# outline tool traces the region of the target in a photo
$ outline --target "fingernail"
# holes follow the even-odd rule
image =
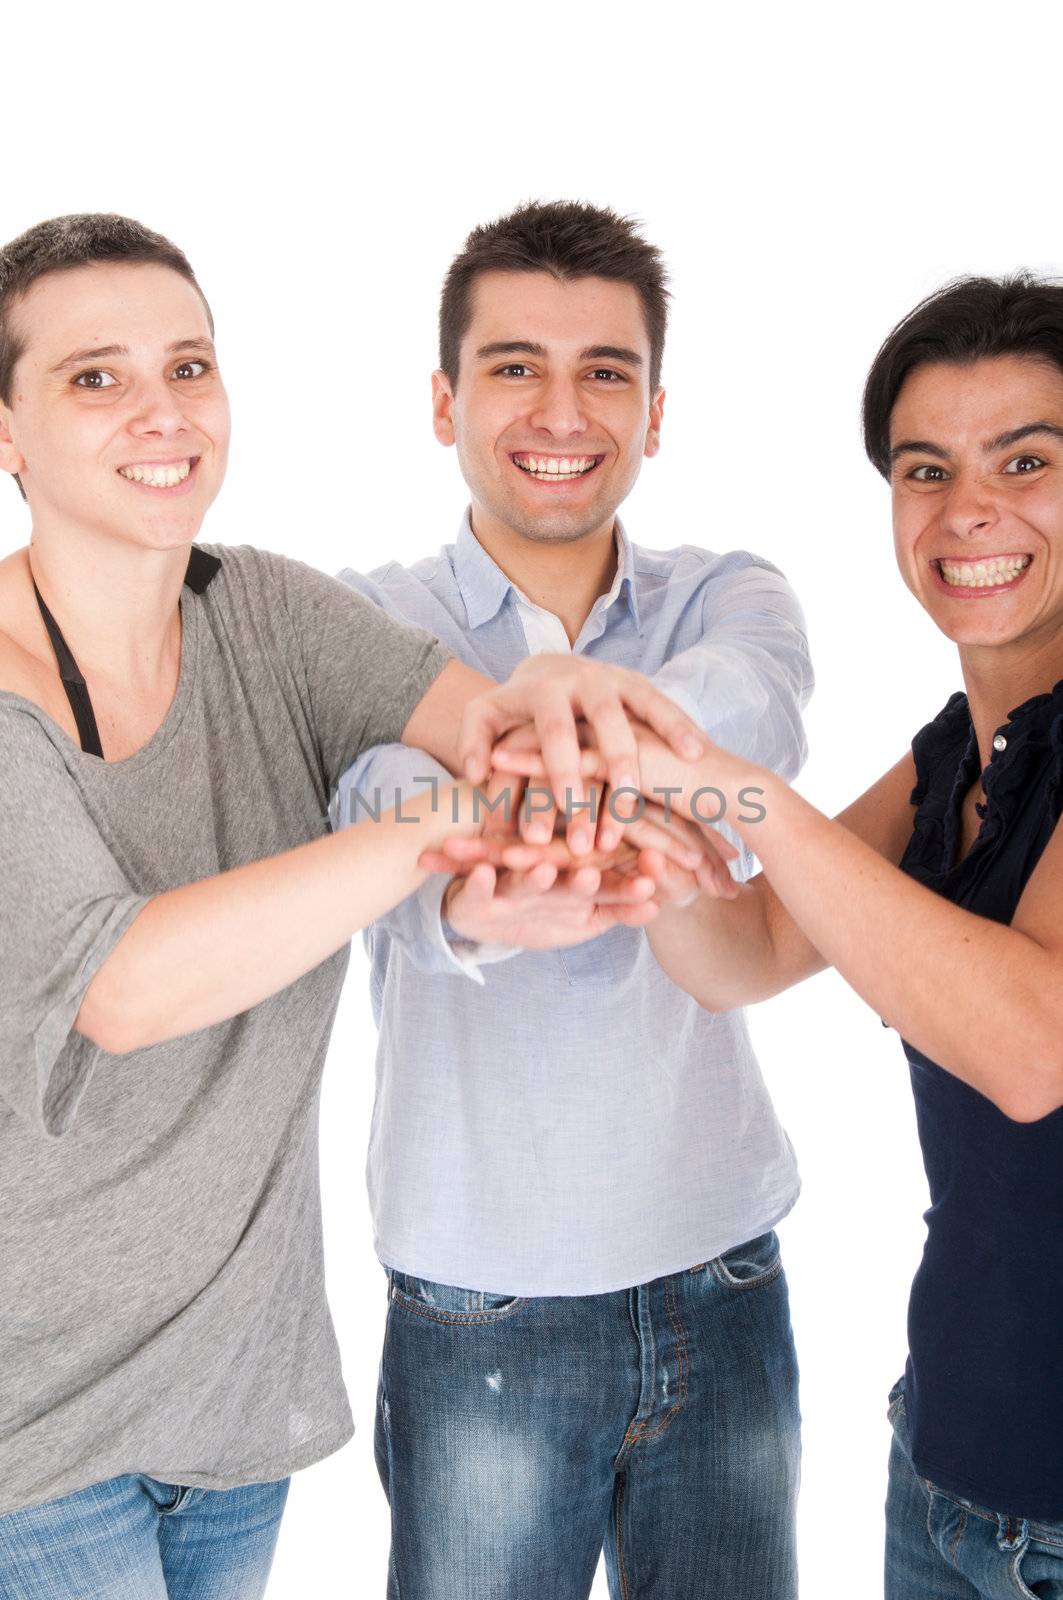
[[[590,847],[590,839],[588,834],[583,830],[578,830],[571,836],[571,846],[573,850],[579,853],[584,853],[588,851]]]

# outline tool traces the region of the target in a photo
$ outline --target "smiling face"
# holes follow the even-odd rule
[[[1006,355],[964,365],[930,364],[917,367],[903,383],[890,418],[891,474],[896,555],[905,582],[944,633],[963,648],[1015,646],[1023,652],[1058,651],[1063,627],[1063,372],[1046,360]]]
[[[560,282],[547,272],[491,272],[479,274],[473,286],[471,323],[462,342],[456,393],[442,372],[433,377],[435,432],[442,443],[456,445],[462,472],[472,495],[472,523],[479,534],[513,534],[538,541],[569,542],[611,529],[615,511],[635,483],[643,458],[657,452],[664,390],[651,395],[649,385],[650,346],[638,293],[632,285],[590,277]]]
[[[23,351],[14,368],[9,405],[0,405],[0,466],[19,475],[32,511],[36,534],[74,530],[161,550],[192,543],[223,479],[229,438],[228,401],[218,372],[206,308],[195,287],[171,268],[154,264],[102,263],[49,274],[37,280],[12,311]]]

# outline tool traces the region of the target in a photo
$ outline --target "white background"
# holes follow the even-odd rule
[[[172,236],[188,252],[214,309],[236,428],[230,476],[206,536],[270,547],[330,569],[412,559],[452,539],[464,500],[455,460],[432,440],[428,404],[439,280],[468,229],[526,198],[584,197],[639,216],[671,263],[674,309],[664,373],[668,393],[663,452],[646,470],[624,513],[637,542],[753,548],[784,567],[806,605],[820,684],[807,721],[813,753],[799,787],[833,811],[892,763],[959,682],[953,654],[903,589],[892,562],[887,490],[862,456],[857,416],[863,375],[883,335],[918,298],[955,273],[1060,266],[1059,42],[1050,5],[995,10],[945,5],[754,7],[691,16],[674,2],[538,7],[458,4],[363,14],[306,0],[296,7],[94,5],[44,11],[30,24],[9,7],[2,25],[0,238],[74,209],[123,211]],[[805,1447],[800,1533],[803,1595],[819,1600],[879,1594],[886,1450],[885,1393],[903,1365],[906,1290],[920,1250],[925,1192],[900,1044],[832,973],[758,1009],[753,1021],[764,1069],[801,1161],[805,1194],[782,1231],[802,1370]],[[270,1600],[383,1595],[388,1517],[371,1458],[375,1373],[385,1310],[382,1275],[372,1255],[363,1180],[375,1040],[357,948],[327,1071],[322,1152],[330,1292],[359,1433],[345,1450],[296,1479],[269,1590]],[[27,522],[14,488],[0,498],[0,550],[25,542]]]

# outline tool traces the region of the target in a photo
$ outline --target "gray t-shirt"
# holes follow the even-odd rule
[[[166,719],[145,748],[115,764],[87,755],[31,701],[0,692],[0,1514],[130,1471],[212,1489],[280,1478],[341,1446],[352,1428],[324,1287],[317,1166],[317,1110],[321,1071],[348,955],[345,948],[286,989],[230,1021],[124,1056],[110,1056],[70,1029],[90,980],[151,895],[299,845],[326,833],[330,788],[361,750],[395,739],[449,655],[426,631],[396,622],[349,588],[296,562],[250,548],[207,547],[223,564],[203,593],[182,589],[183,643],[178,691]]]

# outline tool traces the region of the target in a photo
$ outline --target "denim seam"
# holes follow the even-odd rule
[[[1036,1600],[1034,1593],[1024,1581],[1019,1570],[1020,1564],[1026,1552],[1028,1545],[1013,1553],[1008,1563],[1008,1569],[1009,1577],[1017,1593],[1025,1600]]]
[[[394,1482],[394,1466],[393,1447],[386,1387],[384,1381],[382,1367],[380,1386],[380,1405],[381,1419],[387,1448],[389,1481],[389,1490],[388,1494],[390,1511],[390,1487]],[[394,1600],[401,1600],[401,1587],[393,1550],[389,1559],[389,1578],[394,1577]]]
[[[393,1302],[400,1305],[412,1314],[440,1324],[465,1326],[488,1325],[508,1317],[527,1304],[527,1297],[514,1300],[510,1305],[493,1310],[481,1312],[448,1312],[430,1309],[411,1298],[393,1284],[392,1289]]]
[[[783,1267],[780,1255],[768,1270],[754,1278],[748,1279],[737,1279],[730,1274],[724,1264],[722,1257],[717,1258],[709,1264],[714,1275],[722,1285],[740,1292],[752,1290],[767,1286],[781,1274]]]
[[[624,1559],[622,1523],[626,1484],[626,1474],[622,1474],[619,1480],[617,1492],[616,1537],[617,1565],[620,1588],[620,1600],[630,1600],[630,1591]]]
[[[645,1423],[632,1424],[625,1436],[624,1446],[633,1446],[636,1442],[655,1438],[665,1431],[685,1403],[687,1396],[687,1381],[688,1367],[685,1329],[678,1315],[674,1279],[668,1277],[665,1288],[665,1303],[668,1316],[675,1336],[678,1373],[678,1391],[676,1401],[659,1424],[650,1430]]]
[[[963,1509],[958,1520],[957,1529],[950,1543],[949,1558],[953,1566],[958,1568],[957,1555],[960,1544],[966,1531],[968,1518],[967,1511]]]

